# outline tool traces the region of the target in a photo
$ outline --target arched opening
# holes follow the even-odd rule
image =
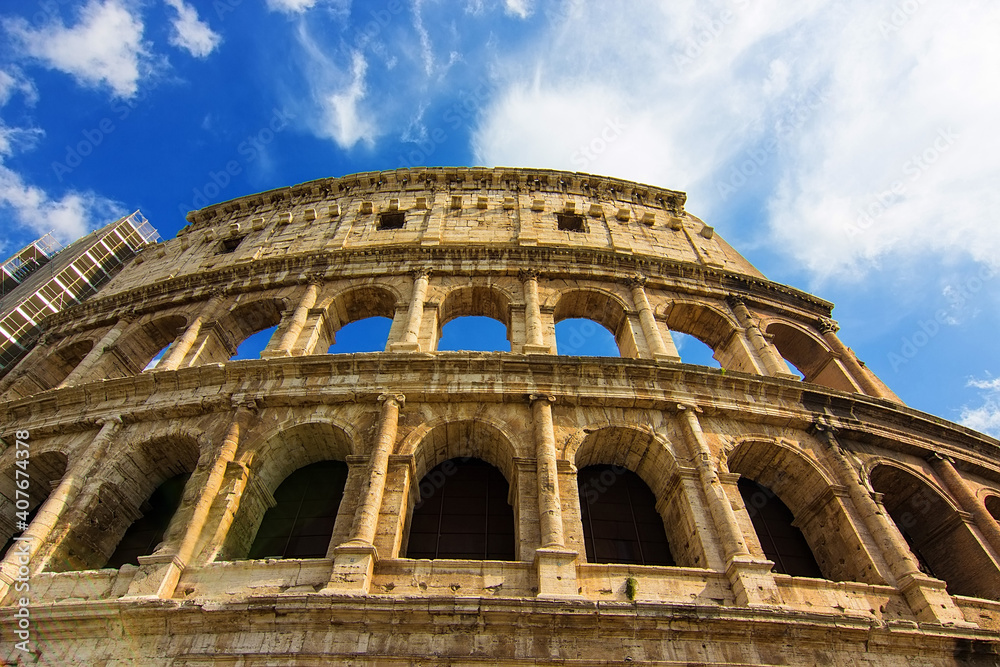
[[[774,572],[796,576],[822,578],[823,575],[801,530],[794,525],[794,515],[771,489],[747,478],[741,478],[738,483],[740,493],[764,554],[767,558],[775,563]]]
[[[639,476],[622,467],[606,465],[594,465],[578,471],[578,485],[587,561],[591,563],[611,563],[670,566],[675,565],[661,518],[656,509],[656,498]]]
[[[571,457],[578,470],[576,502],[564,508],[567,545],[590,558],[591,554],[602,559],[612,557],[630,559],[636,557],[637,549],[633,544],[631,552],[622,552],[626,547],[606,542],[600,550],[587,543],[591,536],[620,541],[626,537],[606,532],[634,530],[637,523],[643,527],[642,535],[657,535],[650,547],[642,552],[647,564],[674,564],[686,567],[711,567],[698,526],[698,498],[690,495],[684,482],[680,481],[674,456],[667,443],[656,438],[650,432],[635,428],[606,426],[588,431],[574,451],[572,443],[567,446],[567,457]],[[612,501],[621,521],[620,528],[590,522],[606,520],[605,502]],[[630,510],[622,509],[630,502],[638,509],[634,520]],[[570,495],[573,489],[565,489],[564,493]],[[662,532],[665,543],[659,540]],[[612,562],[638,562],[632,560]]]
[[[111,448],[116,454],[102,465],[99,475],[86,481],[77,501],[64,521],[70,529],[60,542],[46,564],[46,570],[54,572],[95,569],[107,566],[113,556],[120,565],[141,555],[141,548],[155,548],[157,542],[170,539],[169,532],[183,529],[173,518],[179,505],[173,503],[179,488],[183,490],[183,479],[195,470],[200,452],[198,441],[188,435],[177,435]],[[140,546],[137,538],[128,555],[115,553],[134,523],[152,511],[161,521],[164,515],[169,528],[154,542]],[[164,484],[164,490],[154,498],[154,494]]]
[[[879,548],[866,531],[860,531],[852,520],[845,491],[824,474],[821,468],[799,448],[780,444],[766,439],[751,439],[739,443],[727,456],[725,462],[729,472],[740,474],[742,480],[755,483],[759,488],[744,483],[739,486],[740,495],[756,535],[765,537],[758,540],[748,535],[748,545],[753,553],[770,557],[763,549],[769,533],[757,524],[772,513],[776,522],[782,516],[781,507],[787,508],[793,518],[785,517],[795,531],[799,531],[820,574],[808,574],[836,581],[854,581],[878,585],[887,584],[871,554]],[[744,491],[752,491],[749,501]]]
[[[249,559],[276,558],[322,558],[327,554],[345,487],[348,472],[346,463],[338,461],[321,461],[296,470],[281,483],[273,495],[275,503],[264,515],[249,553]]]
[[[126,564],[139,565],[138,557],[151,554],[163,539],[164,534],[181,501],[186,483],[190,477],[190,473],[182,473],[163,482],[138,508],[143,514],[130,525],[104,567],[117,569]]]
[[[279,557],[275,544],[281,540],[281,525],[293,508],[301,506],[310,514],[325,516],[323,520],[304,524],[301,529],[286,524],[288,541],[303,542],[304,546],[281,552],[288,558],[325,557],[329,547],[348,539],[351,521],[361,488],[347,486],[348,468],[345,462],[352,452],[351,438],[342,427],[326,422],[312,422],[293,426],[277,432],[247,455],[251,463],[250,477],[253,481],[243,491],[239,506],[222,544],[206,556],[215,560],[233,560],[249,558]],[[336,506],[331,509],[334,499],[318,497],[327,491],[337,493]],[[307,556],[287,554],[318,553],[321,548],[323,554]],[[295,496],[306,492],[308,496]]]
[[[167,353],[173,344],[172,342],[162,348],[146,365],[143,369],[143,372],[155,370],[163,358]]]
[[[336,332],[335,342],[329,346],[327,353],[334,354],[368,352],[379,352],[385,350],[392,323],[391,318],[378,316],[355,321],[346,325]]]
[[[556,323],[555,328],[557,354],[573,356],[589,356],[620,357],[621,355],[613,333],[598,322],[584,318],[568,318]]]
[[[465,316],[456,318],[448,322],[442,327],[438,347],[438,351],[456,351],[511,352],[511,344],[507,337],[507,327],[500,321],[485,316]]]
[[[387,288],[369,285],[351,289],[335,297],[327,307],[324,314],[325,326],[311,327],[308,323],[306,329],[315,329],[317,333],[315,346],[307,340],[300,343],[305,354],[314,348],[319,351],[325,350],[329,353],[376,352],[385,350],[396,309],[397,296]]]
[[[94,343],[90,340],[85,340],[64,345],[45,358],[31,373],[42,390],[54,387],[67,378],[93,348]]]
[[[22,533],[34,518],[41,506],[66,472],[67,457],[60,452],[44,452],[26,458],[18,459],[0,476],[0,538],[5,542],[0,553],[1,559],[13,543],[13,537]],[[24,480],[28,480],[27,489],[21,489]]]
[[[449,292],[443,301],[438,312],[438,340],[435,349],[441,351],[449,350],[492,351],[510,351],[510,301],[504,293],[490,286],[473,286],[455,289]]]
[[[267,346],[273,337],[277,329],[277,325],[258,331],[250,335],[240,342],[230,360],[259,359],[261,353]]]
[[[976,535],[951,504],[932,487],[918,476],[895,466],[882,464],[875,467],[869,477],[873,490],[882,494],[882,503],[925,572],[946,582],[951,594],[997,599],[1000,595],[1000,572]]]
[[[691,335],[678,332],[671,332],[679,355],[681,359],[682,363],[716,368],[720,368],[722,364],[715,358],[713,349],[699,339]]]
[[[839,360],[835,359],[826,345],[804,331],[792,326],[779,322],[773,322],[765,328],[774,346],[785,360],[795,368],[805,381],[844,391],[861,393],[860,389]]]
[[[717,366],[730,370],[749,373],[759,373],[760,370],[755,363],[746,342],[733,321],[716,309],[702,304],[677,301],[672,304],[667,314],[667,323],[678,345],[679,354],[684,357],[683,347],[688,341],[676,334],[685,334],[692,337],[712,350],[711,356],[717,363],[709,362],[706,356],[702,354],[704,361],[701,365]]]
[[[994,520],[1000,522],[1000,496],[991,495],[986,497],[984,503],[987,510]]]
[[[481,560],[514,560],[516,547],[514,511],[508,501],[510,490],[507,481],[498,469],[482,460],[474,458],[451,458],[433,468],[421,481],[418,488],[420,495],[411,517],[407,551],[407,558],[427,558]]]
[[[283,300],[275,298],[267,298],[239,305],[217,320],[202,327],[199,337],[194,344],[188,361],[183,362],[189,365],[200,365],[242,359],[256,359],[272,339],[286,306]]]
[[[635,335],[629,323],[626,309],[622,302],[609,294],[598,290],[579,289],[560,294],[553,312],[557,335],[557,353],[578,355],[584,353],[575,351],[573,343],[580,342],[580,348],[586,347],[589,339],[596,342],[602,335],[601,327],[612,334],[617,354],[605,354],[596,356],[618,356],[636,359],[639,355]],[[568,328],[577,330],[580,336],[576,338],[571,335],[566,342],[569,346],[560,343],[558,337],[561,323],[566,320],[577,321],[588,321],[589,325],[571,323]],[[590,335],[586,335],[583,331],[584,327]]]
[[[186,319],[179,315],[170,315],[152,320],[122,335],[109,352],[104,353],[93,376],[104,378],[126,377],[140,373],[147,367],[155,356],[169,346],[184,329],[187,323]]]

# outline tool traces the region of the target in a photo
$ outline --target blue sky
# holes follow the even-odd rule
[[[504,165],[568,169],[618,176],[688,192],[688,210],[709,222],[771,279],[805,289],[834,302],[843,339],[912,407],[1000,434],[1000,359],[995,336],[1000,321],[1000,229],[994,219],[1000,207],[1000,84],[1000,5],[983,0],[946,4],[920,0],[739,0],[607,3],[596,0],[398,0],[364,3],[334,0],[27,0],[0,5],[0,252],[5,255],[51,229],[65,241],[138,207],[167,238],[184,225],[183,212],[213,202],[323,177],[409,165]]]

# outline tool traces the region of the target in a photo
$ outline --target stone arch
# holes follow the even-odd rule
[[[230,310],[202,328],[200,335],[194,346],[192,365],[200,365],[210,363],[221,363],[229,360],[236,352],[241,342],[256,333],[281,324],[283,314],[288,305],[286,299],[273,296],[262,296],[236,303]]]
[[[836,581],[856,581],[873,584],[885,584],[852,517],[847,500],[847,491],[813,461],[792,447],[768,438],[754,438],[741,439],[727,452],[724,463],[728,470],[759,484],[774,493],[795,517],[793,525],[801,531],[824,577]],[[740,513],[744,521],[744,533],[754,537],[747,542],[758,557],[764,555],[745,507]]]
[[[757,374],[762,373],[742,334],[742,328],[728,315],[713,305],[687,300],[674,300],[665,314],[669,330],[689,335],[699,340],[713,350],[714,357],[724,369]]]
[[[302,347],[305,354],[314,351],[324,352],[336,341],[336,333],[345,326],[354,322],[373,317],[384,317],[393,320],[401,297],[394,288],[383,284],[370,284],[345,289],[326,301],[321,307],[323,314],[322,326],[305,326],[304,331],[315,331],[314,340],[302,341],[298,347]]]
[[[983,498],[984,505],[992,518],[996,521],[1000,522],[1000,493],[992,492],[987,495]]]
[[[473,285],[454,287],[446,292],[437,311],[437,316],[434,348],[436,350],[441,338],[443,327],[451,321],[460,317],[472,316],[485,317],[498,321],[504,325],[508,342],[513,339],[512,321],[512,297],[495,284]]]
[[[803,381],[813,383],[848,392],[862,392],[838,359],[834,357],[825,342],[818,338],[811,332],[795,324],[783,321],[772,321],[763,325],[773,344],[783,358],[797,368],[803,377]]]
[[[606,328],[614,337],[621,356],[627,358],[639,358],[637,338],[629,320],[630,308],[621,297],[609,291],[587,287],[581,287],[559,293],[553,310],[553,323],[558,324],[561,320],[577,318],[590,320]]]
[[[951,594],[1000,599],[1000,568],[980,539],[972,524],[972,519],[955,505],[945,492],[925,476],[906,466],[891,461],[879,461],[869,469],[868,478],[873,490],[881,496],[881,503],[892,518],[920,564],[930,574],[945,581]]]
[[[130,326],[110,348],[106,350],[90,376],[96,378],[108,378],[127,377],[140,373],[158,353],[172,343],[187,325],[188,320],[185,315],[175,312],[157,313],[142,318]]]
[[[586,434],[577,444],[572,437],[566,452],[578,470],[594,465],[607,465],[627,469],[640,477],[655,497],[656,510],[662,519],[672,555],[678,566],[708,567],[708,559],[702,536],[698,534],[692,489],[687,488],[680,476],[675,455],[668,443],[650,430],[628,426],[609,425],[593,429],[583,429]],[[573,543],[578,538],[582,546],[583,527],[580,521],[580,497],[574,494],[577,499],[575,523],[570,529]]]
[[[30,370],[30,375],[38,386],[39,390],[43,390],[55,387],[65,380],[94,347],[95,340],[89,339],[79,339],[66,343],[55,349]]]
[[[32,518],[66,473],[68,461],[67,455],[59,450],[39,451],[32,447],[30,457],[24,460],[9,456],[0,474],[0,546],[0,559],[2,559],[13,536],[23,531],[17,525],[22,511]],[[17,482],[26,479],[30,482],[26,490],[28,494],[27,503],[23,497],[18,497],[16,492],[19,488]],[[23,470],[16,462],[26,460],[26,466]]]
[[[276,504],[273,495],[280,484],[294,472],[311,464],[323,461],[346,461],[356,450],[355,439],[347,428],[331,421],[310,421],[293,425],[283,425],[267,435],[256,438],[256,444],[245,451],[239,460],[249,468],[248,481],[234,511],[233,521],[224,539],[225,545],[217,560],[245,559],[267,510]],[[346,539],[353,518],[345,504],[338,514],[331,541],[335,545],[339,537]]]
[[[508,503],[512,506],[515,519],[515,542],[518,546],[519,559],[532,551],[537,541],[537,517],[525,517],[521,515],[521,506],[535,508],[534,486],[530,484],[518,484],[519,476],[516,463],[516,447],[505,430],[490,422],[477,417],[475,420],[441,420],[407,439],[400,447],[401,454],[410,454],[413,458],[413,478],[406,501],[404,539],[399,546],[399,553],[405,553],[414,508],[420,499],[420,486],[427,474],[440,464],[453,459],[478,459],[498,469],[509,486]]]
[[[143,515],[143,505],[156,489],[167,480],[185,473],[193,473],[199,461],[201,450],[199,439],[178,431],[148,439],[128,438],[112,450],[116,453],[105,462],[98,477],[88,483],[71,510],[66,523],[72,527],[47,563],[48,571],[88,570],[103,567],[132,523]],[[176,515],[167,532],[179,532]],[[184,494],[186,498],[193,490],[187,487]]]

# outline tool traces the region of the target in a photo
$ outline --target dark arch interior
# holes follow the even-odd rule
[[[425,475],[419,486],[420,498],[413,511],[407,548],[407,558],[426,558],[488,560],[515,560],[515,524],[513,510],[508,502],[509,486],[501,471],[482,460],[471,458],[454,458],[441,463]]]
[[[588,562],[671,566],[675,564],[665,532],[663,521],[656,509],[655,496],[638,475],[624,468],[606,465],[593,465],[578,471],[578,484],[585,545]]]
[[[793,525],[794,517],[791,511],[769,488],[747,478],[741,478],[738,483],[738,487],[757,536],[766,557],[775,563],[773,571],[794,576],[822,578],[822,573],[801,531]]]
[[[985,507],[994,520],[1000,521],[1000,497],[996,496],[988,496],[985,500]]]
[[[139,508],[143,515],[131,524],[105,566],[109,568],[118,568],[126,564],[139,565],[138,557],[151,554],[156,547],[162,540],[167,527],[180,504],[186,482],[190,478],[190,473],[182,473],[167,480],[157,488]]]
[[[330,543],[339,507],[343,497],[347,476],[347,465],[340,461],[321,461],[300,468],[287,477],[273,494],[276,504],[265,513],[249,553],[249,559],[276,558],[321,558],[326,556]]]

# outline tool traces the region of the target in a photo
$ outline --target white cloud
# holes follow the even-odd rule
[[[63,243],[73,240],[124,213],[120,204],[91,192],[70,191],[59,197],[53,197],[40,188],[26,183],[22,176],[4,164],[4,160],[19,150],[30,149],[43,133],[38,128],[10,128],[0,119],[0,209],[11,212],[17,224],[9,224],[4,226],[5,238],[0,238],[0,246],[17,245],[20,241],[13,241],[7,236],[27,231],[27,236],[34,238],[51,231]]]
[[[350,148],[360,142],[372,145],[375,138],[375,129],[370,116],[361,109],[365,94],[365,76],[367,64],[363,56],[358,52],[353,52],[352,59],[351,80],[337,91],[327,95],[323,101],[324,115],[324,134],[333,139],[343,148]]]
[[[207,57],[221,42],[221,36],[210,28],[208,24],[200,20],[196,9],[186,4],[181,0],[165,0],[165,2],[177,12],[177,17],[172,20],[172,32],[169,40],[172,45],[185,49],[190,52],[193,56],[201,58]]]
[[[1000,438],[1000,378],[985,380],[973,380],[969,382],[969,386],[983,390],[981,397],[984,403],[977,407],[963,407],[961,416],[959,420],[963,425],[981,432]]]
[[[70,74],[82,85],[93,87],[108,86],[117,97],[130,98],[136,94],[140,79],[152,72],[151,56],[143,37],[144,25],[138,14],[134,14],[119,0],[91,0],[81,9],[78,22],[69,28],[57,20],[36,29],[31,27],[22,19],[9,20],[4,25],[28,55],[39,60],[48,67]]]
[[[365,80],[368,64],[361,51],[350,51],[351,62],[350,71],[345,71],[310,34],[304,21],[299,21],[297,39],[305,58],[303,67],[310,89],[312,100],[311,108],[304,109],[303,114],[317,136],[334,140],[341,148],[350,149],[360,142],[372,147],[377,133],[372,110],[365,106],[366,90]]]
[[[874,267],[915,262],[930,255],[1000,264],[1000,228],[990,223],[1000,204],[1000,136],[995,131],[995,118],[1000,115],[1000,88],[993,79],[1000,68],[1000,5],[975,2],[957,13],[945,6],[921,2],[913,14],[897,13],[889,2],[809,0],[791,5],[773,0],[717,0],[712,3],[635,1],[627,12],[596,0],[566,2],[542,35],[527,48],[498,54],[498,92],[481,116],[473,141],[476,163],[533,165],[611,174],[689,191],[689,209],[707,219],[737,218],[747,200],[765,205],[771,244],[781,248],[816,279],[861,279]],[[618,119],[626,129],[611,142],[602,138],[609,122]],[[881,195],[886,210],[859,223],[859,211],[878,208]]]
[[[505,10],[507,13],[518,17],[525,20],[533,11],[533,4],[532,0],[504,0]]]
[[[279,11],[287,13],[302,13],[314,7],[317,0],[267,0],[267,5],[270,10],[275,11]]]
[[[28,105],[32,105],[37,102],[38,94],[33,82],[25,77],[23,73],[17,68],[11,68],[11,71],[0,70],[0,107],[4,106],[8,103],[15,93],[21,93]]]

